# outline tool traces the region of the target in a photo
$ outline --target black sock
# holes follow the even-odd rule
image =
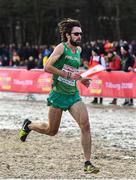
[[[90,161],[86,161],[85,164],[86,165],[90,165],[92,163]]]

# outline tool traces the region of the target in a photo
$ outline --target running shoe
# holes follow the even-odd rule
[[[28,119],[25,119],[23,123],[22,128],[20,130],[19,135],[20,139],[22,142],[26,141],[26,139],[31,130],[28,128],[28,125],[32,122]]]
[[[90,173],[94,173],[95,174],[99,173],[100,169],[99,171],[99,168],[98,168],[93,165],[92,165],[90,161],[87,161],[86,163],[85,161],[84,172],[89,174]]]

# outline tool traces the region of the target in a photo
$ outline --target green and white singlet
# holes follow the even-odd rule
[[[48,100],[48,105],[52,105],[52,106],[66,110],[76,102],[81,100],[80,95],[79,97],[79,92],[76,85],[76,80],[73,80],[62,77],[57,75],[53,75],[53,81],[52,90],[47,100]],[[54,67],[59,68],[57,69],[63,70],[69,72],[77,72],[81,62],[80,59],[80,53],[78,49],[79,48],[75,48],[75,53],[71,52],[71,49],[65,44],[67,43],[63,43],[64,47],[64,51],[59,60],[55,62]]]
[[[80,65],[80,53],[78,49],[79,48],[75,48],[75,53],[72,53],[70,48],[64,43],[64,52],[60,58],[54,65],[57,68],[61,70],[68,71],[72,73],[73,72],[78,71],[78,69]],[[56,92],[63,94],[74,94],[77,90],[76,86],[76,82],[75,80],[71,80],[66,78],[60,77],[57,75],[53,75],[53,90]]]

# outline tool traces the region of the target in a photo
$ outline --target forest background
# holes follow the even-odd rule
[[[136,5],[135,0],[75,0],[73,1],[59,0],[11,0],[0,0],[0,44],[9,44],[13,43],[22,44],[27,42],[38,45],[43,44],[57,44],[60,40],[57,27],[58,22],[64,18],[72,18],[80,20],[84,34],[84,42],[88,41],[100,39],[118,40],[123,39],[130,41],[136,39],[136,32],[135,34],[136,26]]]

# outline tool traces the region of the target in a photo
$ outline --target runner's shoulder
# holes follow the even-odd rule
[[[55,52],[59,52],[59,54],[63,54],[64,50],[64,46],[63,43],[59,43],[55,48],[54,50]]]

